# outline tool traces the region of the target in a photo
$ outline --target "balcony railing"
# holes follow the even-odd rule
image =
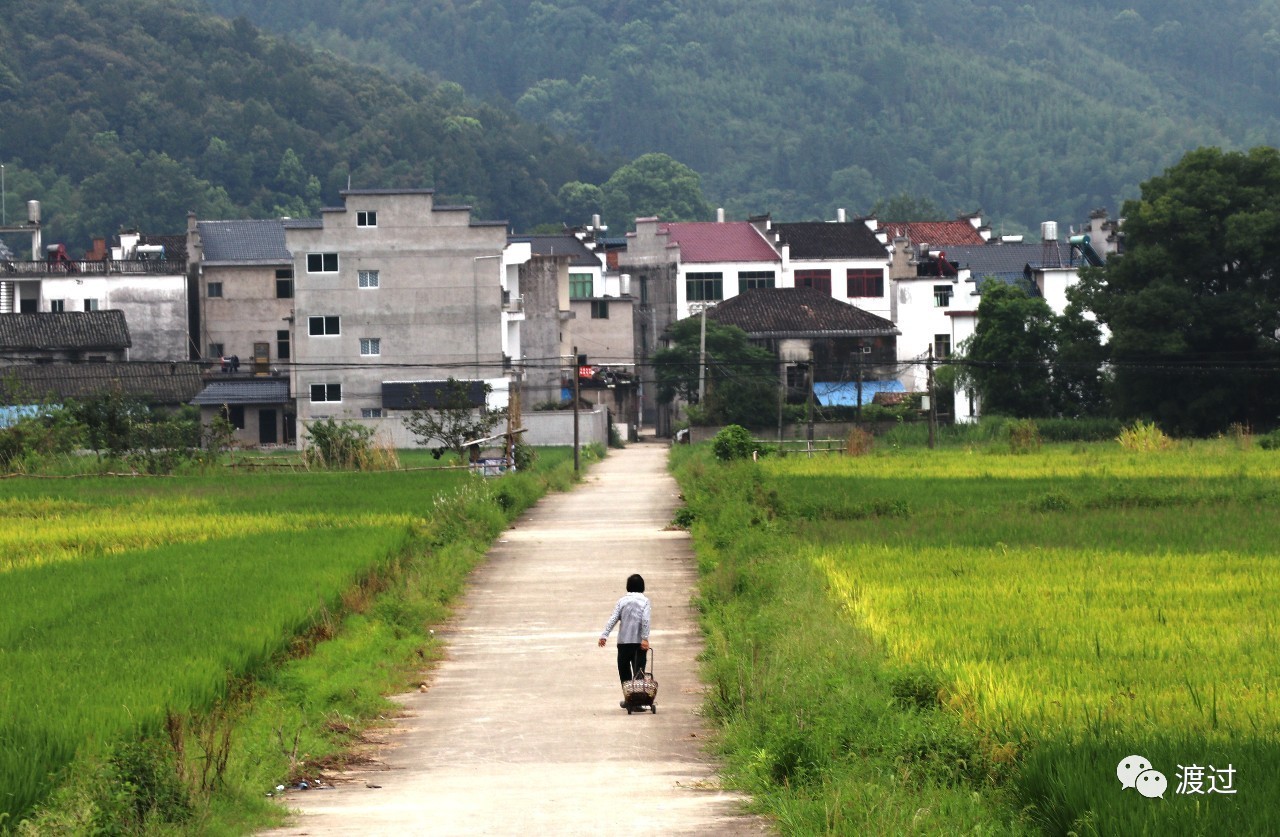
[[[181,275],[186,273],[186,262],[179,260],[109,260],[99,261],[77,260],[62,262],[7,260],[0,262],[0,280],[60,276],[141,275]]]
[[[503,291],[503,297],[502,301],[503,311],[507,313],[519,313],[523,311],[523,295],[513,295],[508,291]]]

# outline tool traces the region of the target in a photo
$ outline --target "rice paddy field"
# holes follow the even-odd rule
[[[302,473],[199,476],[162,479],[25,479],[0,481],[0,782],[0,832],[49,793],[64,769],[79,756],[162,727],[168,714],[201,711],[217,702],[235,682],[267,666],[317,623],[343,610],[343,595],[403,552],[413,540],[435,525],[435,511],[478,479],[458,470],[371,473]]]
[[[750,465],[755,502],[776,534],[770,541],[771,560],[798,561],[814,568],[842,617],[869,637],[887,670],[931,685],[920,703],[926,710],[950,714],[978,736],[989,758],[1014,765],[1004,784],[1019,821],[1032,831],[1055,834],[1272,834],[1280,795],[1280,454],[1217,439],[1144,454],[1129,453],[1116,444],[1053,446],[1025,455],[974,448],[885,451],[859,457],[765,459]]]

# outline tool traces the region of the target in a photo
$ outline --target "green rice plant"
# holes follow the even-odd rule
[[[728,472],[707,473],[684,491],[697,511],[697,549],[716,551],[715,578],[749,539],[753,545],[744,561],[732,561],[734,584],[718,587],[717,600],[737,601],[751,585],[743,576],[757,561],[774,561],[802,580],[798,567],[812,567],[851,628],[863,631],[888,670],[891,698],[917,712],[952,717],[977,738],[976,763],[1012,767],[1001,780],[1031,827],[1057,833],[1268,833],[1267,812],[1280,798],[1280,713],[1273,697],[1280,685],[1277,631],[1280,521],[1277,464],[1268,452],[1247,450],[1226,439],[1173,450],[1161,457],[1137,457],[1121,446],[1051,446],[1017,457],[960,449],[825,460],[769,460],[756,467],[752,488],[735,500],[702,484],[725,484]],[[1114,770],[1118,760],[1138,752],[1165,771],[1171,784],[1162,805],[1121,789]],[[1233,765],[1240,796],[1177,793],[1177,771],[1196,764]],[[836,677],[828,661],[816,654],[809,660],[788,660],[779,681]],[[909,515],[867,515],[859,510],[902,502]],[[863,751],[886,747],[882,733],[869,733],[852,745]],[[830,764],[822,794],[848,794]],[[772,513],[768,529],[741,523],[760,513],[763,497]],[[770,642],[803,644],[792,628],[779,624],[766,627],[786,636]],[[711,534],[721,504],[733,502],[741,507]],[[752,621],[742,620],[742,642],[764,642]],[[948,763],[945,735],[930,751]],[[769,699],[742,690],[746,703]],[[816,718],[827,710],[805,705]]]

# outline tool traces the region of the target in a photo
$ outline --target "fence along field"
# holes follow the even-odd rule
[[[1138,456],[1107,445],[1059,447],[1025,457],[959,450],[817,460],[790,458],[760,462],[764,493],[801,536],[794,554],[817,564],[850,615],[877,639],[893,666],[937,679],[941,709],[958,713],[989,736],[990,746],[1017,755],[1016,790],[1038,825],[1053,833],[1266,833],[1280,799],[1280,630],[1280,455],[1219,442]],[[1163,798],[1145,798],[1117,777],[1122,759],[1139,755],[1168,782]]]
[[[253,673],[327,612],[339,608],[342,592],[402,550],[438,498],[451,495],[468,477],[462,472],[306,473],[136,481],[96,479],[0,482],[0,600],[0,796],[0,830],[45,796],[58,772],[86,748],[105,747],[138,731],[159,729],[167,712],[199,711],[224,694],[231,679]]]

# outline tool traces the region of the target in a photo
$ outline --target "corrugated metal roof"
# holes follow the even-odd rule
[[[751,223],[745,222],[673,222],[660,226],[659,233],[664,231],[668,234],[670,242],[679,244],[681,263],[750,262],[781,262],[780,256]]]
[[[0,392],[5,403],[14,404],[89,398],[115,393],[171,405],[188,403],[204,387],[198,364],[186,362],[109,362],[105,363],[71,363],[29,364],[4,368],[0,380]]]
[[[198,225],[203,249],[203,260],[211,262],[292,262],[292,257],[285,245],[284,224],[281,220],[222,220],[218,221],[199,221]]]
[[[82,312],[48,312],[0,314],[0,350],[42,350],[89,349],[122,350],[132,345],[124,312],[113,310]]]
[[[200,392],[191,399],[191,403],[199,405],[240,405],[263,404],[284,404],[290,401],[289,384],[286,379],[273,378],[255,380],[209,381]]]
[[[846,337],[893,336],[900,333],[891,321],[835,299],[821,291],[809,288],[782,288],[778,289],[756,289],[743,292],[707,309],[707,317],[720,323],[737,326],[753,337]]]

